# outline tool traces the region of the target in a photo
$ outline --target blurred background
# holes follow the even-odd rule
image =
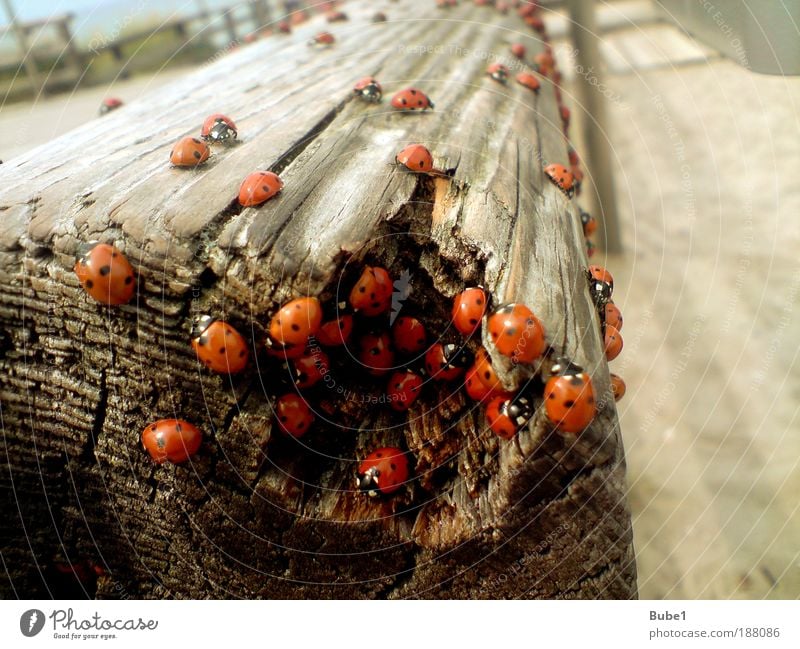
[[[626,448],[641,597],[650,598],[797,598],[800,594],[800,307],[800,175],[800,43],[798,2],[620,0],[607,2],[580,1],[596,10],[591,33],[598,51],[591,65],[581,62],[568,2],[544,2],[544,17],[565,81],[565,97],[573,112],[573,140],[579,144],[599,135],[607,162],[601,169],[587,160],[588,181],[610,172],[616,206],[606,216],[618,223],[621,251],[606,255],[602,240],[596,256],[616,277],[615,300],[625,316],[625,349],[611,369],[626,379],[629,394],[618,405]],[[0,0],[0,98],[0,160],[18,156],[94,118],[104,97],[140,102],[164,83],[271,32],[278,21],[306,6],[304,2],[209,0]]]

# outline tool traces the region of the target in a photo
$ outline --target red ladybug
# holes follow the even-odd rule
[[[623,348],[623,340],[621,334],[614,326],[608,324],[605,326],[604,341],[604,346],[607,360],[610,361],[614,360],[621,352]]]
[[[541,356],[545,347],[545,337],[543,325],[530,309],[524,305],[511,303],[503,306],[494,313],[488,320],[488,328],[489,336],[499,353],[510,358],[516,362],[529,363]]]
[[[321,48],[325,47],[329,47],[335,43],[335,37],[329,32],[321,32],[313,37],[309,42],[309,46],[319,47]]]
[[[536,15],[525,17],[524,21],[527,25],[536,31],[540,33],[544,33],[545,29],[545,24],[542,18]]]
[[[133,268],[125,256],[113,245],[94,242],[82,245],[79,249],[79,256],[74,267],[74,271],[84,291],[98,302],[109,305],[119,305],[126,304],[132,299],[136,285]]]
[[[408,410],[411,405],[416,401],[420,394],[423,383],[422,377],[410,370],[402,370],[392,374],[389,380],[387,392],[390,407],[396,411],[401,412]]]
[[[541,84],[535,75],[531,73],[526,72],[522,72],[517,74],[516,81],[521,85],[533,91],[538,93]]]
[[[549,179],[570,198],[574,192],[574,176],[565,166],[557,163],[552,163],[545,166],[544,170]]]
[[[238,199],[240,205],[244,207],[250,207],[259,205],[274,197],[282,190],[284,183],[278,175],[269,171],[257,171],[248,175],[242,183],[240,187]]]
[[[306,389],[312,387],[322,380],[329,371],[330,364],[328,355],[317,347],[305,350],[304,354],[298,358],[292,360],[292,364],[294,372],[294,381],[297,388],[302,389]]]
[[[327,14],[326,18],[329,23],[331,23],[347,21],[348,19],[347,15],[341,11],[332,11]]]
[[[172,165],[179,167],[195,167],[206,161],[210,155],[210,150],[207,144],[195,137],[188,136],[181,139],[173,148],[170,154],[170,161]]]
[[[489,76],[493,79],[501,83],[505,84],[508,80],[509,72],[508,68],[504,65],[500,63],[493,63],[488,66],[486,71]]]
[[[550,50],[546,50],[534,56],[534,61],[542,75],[547,76],[553,69],[555,65],[555,61]]]
[[[307,403],[300,395],[293,393],[287,393],[278,398],[275,404],[275,415],[280,428],[286,433],[296,438],[299,438],[306,434],[313,424],[315,417]]]
[[[282,345],[305,345],[309,338],[317,333],[321,325],[322,319],[322,310],[319,300],[314,297],[304,297],[293,300],[282,306],[272,319],[270,323],[269,332],[271,338]]]
[[[367,102],[374,103],[380,103],[382,96],[382,88],[379,82],[373,77],[369,76],[361,79],[355,85],[353,90],[356,95]]]
[[[605,324],[614,327],[617,331],[621,331],[623,324],[623,319],[620,309],[612,302],[608,302],[604,307],[604,315],[603,319]]]
[[[397,92],[393,97],[391,101],[392,107],[398,110],[405,111],[423,111],[427,109],[433,109],[435,104],[421,90],[414,88],[407,88]]]
[[[391,303],[393,288],[393,281],[387,270],[381,267],[365,266],[361,276],[352,289],[349,298],[350,306],[355,310],[369,317],[377,316],[388,312],[391,308]]]
[[[472,400],[481,402],[497,396],[502,396],[510,399],[510,394],[499,386],[495,389],[493,389],[482,382],[478,374],[478,368],[474,365],[467,370],[465,377],[465,388],[468,395]]]
[[[421,173],[428,173],[433,171],[433,158],[431,152],[424,146],[420,144],[411,144],[398,153],[396,157],[396,162],[412,172]]]
[[[277,28],[277,32],[284,34],[290,34],[292,30],[291,25],[289,21],[283,20],[278,23]]]
[[[620,401],[624,396],[626,392],[626,385],[623,379],[618,375],[611,373],[610,375],[612,392],[614,397],[615,401]]]
[[[391,346],[391,342],[388,333],[382,333],[380,334],[368,334],[362,337],[360,341],[360,350],[358,358],[368,373],[374,376],[381,376],[387,373],[394,367],[394,353]]]
[[[155,462],[160,464],[168,461],[176,464],[185,462],[199,450],[202,440],[202,435],[199,429],[190,423],[179,419],[164,419],[155,422],[146,427],[142,434],[142,444]]]
[[[559,110],[561,119],[563,124],[565,130],[569,126],[571,115],[571,113],[568,107],[564,105],[561,105]]]
[[[395,447],[384,447],[375,450],[366,457],[359,465],[357,473],[357,485],[359,489],[374,497],[380,494],[389,495],[397,491],[409,480],[410,470],[408,455],[400,449]]]
[[[526,48],[523,44],[517,43],[511,44],[511,51],[512,55],[521,60],[525,58],[527,52]]]
[[[424,350],[426,343],[426,331],[424,326],[418,319],[408,316],[400,316],[395,322],[392,328],[392,336],[395,349],[404,354],[414,354]]]
[[[580,196],[581,192],[582,183],[584,176],[582,170],[577,166],[570,166],[570,172],[573,177],[573,185],[574,191],[576,196]]]
[[[425,357],[425,367],[430,378],[439,381],[452,382],[461,377],[472,362],[471,356],[467,350],[452,344],[435,343],[427,351]]]
[[[196,319],[192,326],[191,343],[199,360],[212,371],[222,374],[235,374],[240,372],[246,367],[249,354],[247,343],[244,338],[235,328],[223,321],[213,319],[206,314]]]
[[[519,431],[533,416],[533,412],[530,402],[526,398],[521,396],[511,399],[502,396],[493,398],[487,405],[486,416],[490,429],[497,435],[503,439],[509,440],[514,438]]]
[[[596,408],[591,379],[580,367],[564,361],[555,364],[552,370],[554,374],[546,383],[544,393],[545,408],[549,420],[562,431],[572,433],[577,433],[585,429],[592,421],[596,412]]]
[[[206,140],[217,143],[229,143],[236,139],[238,135],[238,131],[235,123],[228,117],[221,113],[214,113],[206,118],[201,129],[201,137]]]
[[[503,391],[504,389],[498,376],[491,363],[491,359],[485,349],[481,349],[475,357],[474,366],[476,372],[474,376],[492,391]]]
[[[568,149],[568,159],[571,165],[577,165],[581,162],[577,152],[571,145]]]
[[[104,99],[101,104],[99,111],[99,113],[101,116],[106,114],[122,106],[123,102],[119,99],[114,97],[110,97]]]
[[[590,240],[586,238],[586,244],[587,256],[588,258],[592,258],[594,256],[596,248],[595,244]]]
[[[354,319],[352,314],[340,314],[338,318],[325,322],[321,326],[316,336],[319,343],[328,347],[340,346],[346,344],[349,340],[352,334],[354,326]]]
[[[593,235],[597,229],[597,222],[595,218],[587,212],[583,211],[582,210],[580,215],[584,233],[584,236],[588,237]]]
[[[487,297],[485,291],[479,287],[473,287],[467,289],[455,296],[453,304],[452,313],[453,324],[459,332],[466,336],[471,336],[479,327],[487,306]]]

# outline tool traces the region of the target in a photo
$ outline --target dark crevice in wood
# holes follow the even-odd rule
[[[99,388],[99,396],[96,408],[94,413],[92,429],[89,431],[86,442],[80,460],[83,463],[88,465],[96,463],[95,450],[98,438],[102,434],[107,412],[108,402],[107,369],[103,368],[101,372]],[[113,357],[111,366],[113,367]]]

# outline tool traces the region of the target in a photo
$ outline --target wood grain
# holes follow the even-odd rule
[[[504,88],[483,74],[488,61],[507,56],[509,43],[523,38],[533,53],[541,46],[517,17],[467,3],[443,13],[430,3],[403,2],[387,5],[388,23],[370,24],[376,3],[353,1],[332,49],[315,51],[305,41],[325,24],[316,18],[289,37],[270,37],[228,55],[176,83],[0,167],[0,330],[9,340],[0,358],[4,444],[10,468],[0,479],[7,506],[19,516],[0,542],[9,575],[4,591],[32,597],[48,594],[38,567],[57,555],[95,557],[109,572],[97,583],[99,597],[634,597],[636,590],[622,447],[597,326],[583,273],[586,264],[576,206],[542,177],[542,163],[567,159],[552,88],[545,82],[539,96],[512,82]],[[466,284],[481,283],[501,301],[527,302],[544,322],[553,355],[566,354],[590,370],[603,411],[581,436],[558,436],[539,413],[513,443],[500,442],[487,428],[480,408],[459,394],[431,388],[404,419],[364,400],[381,392],[340,372],[336,388],[318,392],[318,427],[302,444],[272,434],[270,403],[286,372],[259,352],[251,370],[234,379],[209,376],[199,367],[188,344],[189,321],[198,312],[218,313],[233,322],[261,349],[268,316],[282,301],[305,293],[340,299],[364,260],[411,273],[409,308],[421,313],[428,330],[448,336],[448,300]],[[136,302],[111,312],[85,300],[70,269],[79,242],[97,238],[118,243],[138,269],[139,293]],[[417,480],[407,494],[377,502],[354,492],[354,462],[380,442],[403,443],[417,456]],[[139,432],[150,420],[175,413],[197,422],[206,432],[204,447],[191,465],[155,467],[140,449]],[[216,110],[235,116],[241,140],[195,171],[173,169],[166,163],[171,145]],[[370,73],[380,79],[387,95],[409,84],[423,89],[437,105],[430,113],[407,115],[357,101],[350,91],[355,80]],[[234,200],[242,178],[255,169],[272,169],[286,181],[281,196],[261,207],[240,209]],[[434,179],[404,173],[390,163],[407,142],[424,142],[451,177]],[[508,386],[538,380],[531,370],[506,367],[496,358]]]

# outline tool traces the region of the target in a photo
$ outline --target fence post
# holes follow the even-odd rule
[[[65,45],[66,59],[69,66],[73,68],[75,74],[76,80],[80,79],[83,73],[83,58],[75,44],[69,24],[73,17],[70,13],[57,22],[57,30]]]
[[[24,66],[34,91],[37,93],[44,94],[44,87],[40,80],[33,54],[28,45],[27,40],[27,34],[24,26],[17,21],[15,11],[11,4],[11,0],[1,0],[7,14],[11,30],[15,33],[21,56],[21,61]]]

